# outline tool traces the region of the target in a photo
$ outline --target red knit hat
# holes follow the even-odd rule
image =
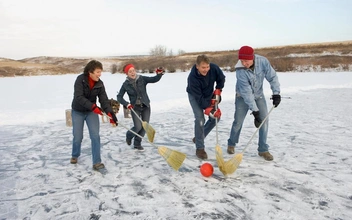
[[[242,59],[245,60],[254,60],[254,49],[252,47],[248,46],[242,46],[239,51],[238,53],[238,57],[241,61]]]
[[[125,74],[127,74],[129,70],[129,69],[133,67],[134,69],[134,65],[132,64],[128,64],[128,66],[127,64],[123,70]]]

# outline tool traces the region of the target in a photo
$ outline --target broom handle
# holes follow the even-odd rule
[[[132,109],[134,108],[129,109],[135,114],[140,121],[142,124],[143,122],[142,120],[137,113]]]
[[[247,144],[245,148],[243,149],[242,154],[243,154],[248,147],[254,137],[259,130],[265,122],[274,108],[276,107],[274,106],[273,106],[262,122],[260,125],[253,134]]]
[[[149,139],[143,137],[134,131],[130,129],[120,122],[116,122],[119,124],[117,125],[120,125],[126,129],[142,139],[143,139],[148,142],[153,146],[157,148],[158,148],[155,144],[149,141]],[[110,119],[111,119],[110,115],[109,117],[104,111],[103,113],[104,115]]]
[[[216,145],[219,145],[218,138],[218,119],[219,118],[215,117],[216,127]],[[218,109],[218,105],[216,103],[215,108],[216,111]]]

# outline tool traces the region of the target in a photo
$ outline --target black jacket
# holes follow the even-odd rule
[[[109,100],[107,96],[103,82],[99,79],[99,81],[95,82],[95,84],[91,91],[89,85],[88,76],[82,74],[77,77],[77,78],[74,85],[74,95],[71,107],[72,107],[73,110],[83,112],[88,112],[92,111],[92,106],[97,103],[96,102],[97,97],[99,98],[100,106],[106,113],[112,112],[112,108],[111,108]]]
[[[162,75],[163,74],[157,74],[157,75],[153,77],[149,77],[140,75],[137,75],[138,79],[136,79],[136,89],[133,85],[132,82],[128,79],[126,79],[117,95],[117,99],[123,106],[127,107],[128,104],[136,105],[137,99],[139,94],[142,103],[147,106],[150,107],[150,102],[146,89],[146,85],[149,83],[153,83],[157,82],[161,79]],[[128,95],[130,100],[130,103],[126,101],[123,97],[126,91]]]
[[[199,74],[196,65],[193,66],[190,73],[188,77],[188,84],[186,90],[188,93],[195,97],[200,107],[204,109],[210,106],[212,96],[213,96],[215,81],[216,83],[216,89],[223,89],[225,81],[225,76],[220,68],[216,64],[210,63],[210,69],[206,76]]]

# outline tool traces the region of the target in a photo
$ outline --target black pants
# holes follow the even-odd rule
[[[146,105],[141,104],[143,105],[135,105],[133,109],[137,114],[137,115],[132,112],[131,113],[132,118],[134,125],[131,129],[131,130],[135,132],[141,136],[144,137],[145,133],[145,130],[143,129],[141,121],[136,117],[140,117],[142,120],[143,121],[149,122],[150,118],[151,110],[151,108],[146,106]],[[127,130],[126,137],[128,140],[132,140],[134,137],[134,146],[141,146],[141,143],[142,139],[131,132]]]

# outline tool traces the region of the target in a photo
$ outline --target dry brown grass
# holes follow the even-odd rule
[[[154,57],[150,56],[120,57],[75,58],[61,57],[36,57],[20,60],[14,60],[3,58],[0,59],[0,77],[40,75],[51,75],[75,73],[76,74],[82,72],[84,67],[89,60],[96,59],[102,62],[104,67],[104,71],[115,73],[118,72],[122,73],[122,66],[127,63],[133,63],[139,72],[148,73],[154,72],[155,68],[159,66],[163,66],[171,73],[179,70],[183,71],[187,71],[193,66],[197,56],[201,54],[205,54],[209,56],[212,62],[217,64],[224,69],[230,71],[234,71],[234,66],[239,58],[237,56],[238,50],[230,50],[226,51],[210,51],[187,53],[177,56]],[[264,56],[268,58],[274,68],[279,72],[294,71],[300,66],[311,66],[320,67],[321,71],[342,66],[344,71],[351,71],[352,63],[352,41],[342,41],[340,42],[334,42],[307,44],[281,46],[261,48],[254,48],[256,53]]]

